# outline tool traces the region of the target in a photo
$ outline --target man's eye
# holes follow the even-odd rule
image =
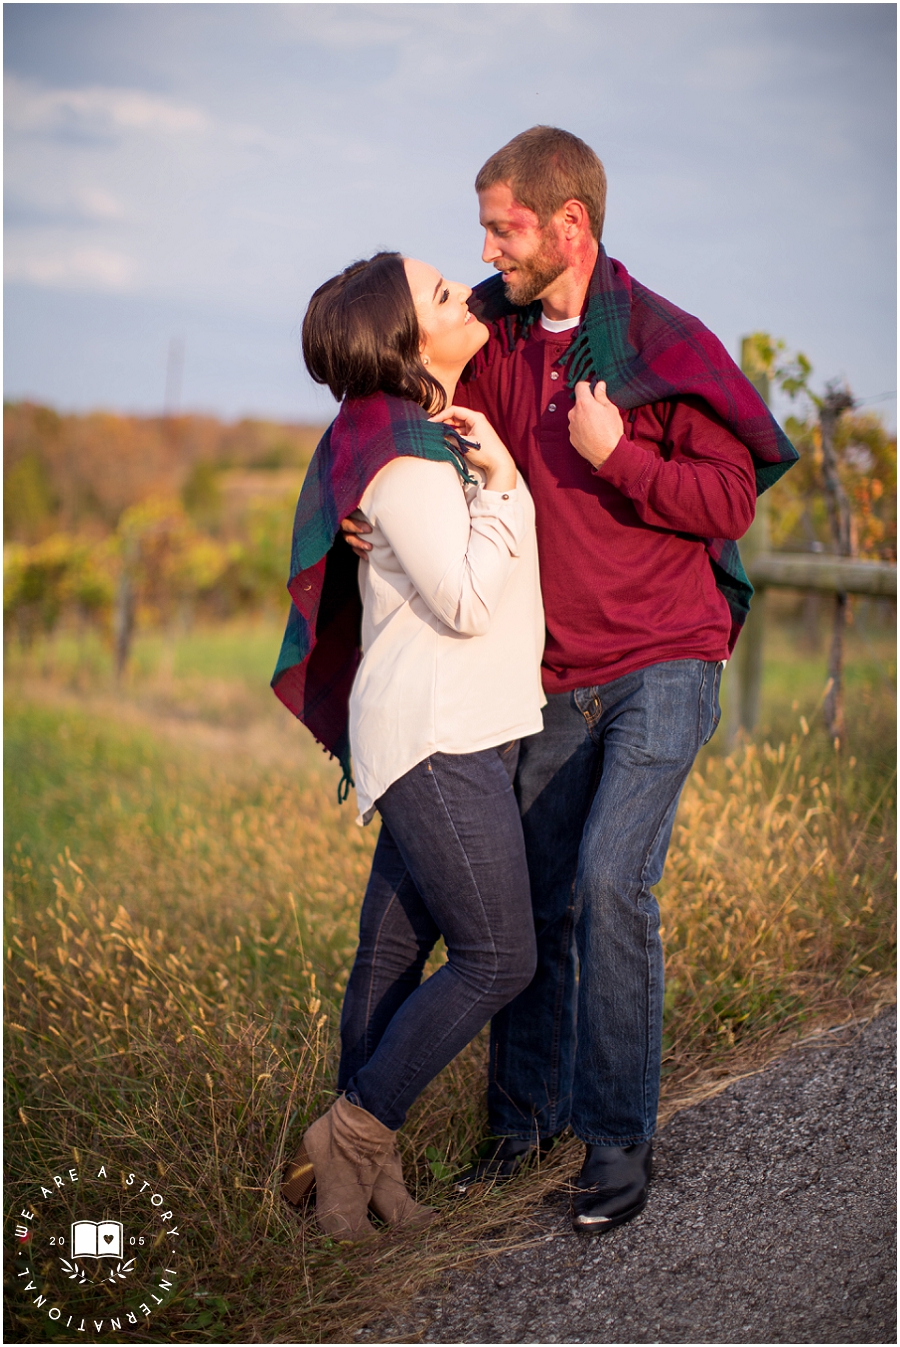
[[[441,304],[445,303],[449,298],[449,289],[445,288],[442,292],[439,302]]]

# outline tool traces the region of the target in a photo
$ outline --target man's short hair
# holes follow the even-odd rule
[[[593,235],[599,240],[602,236],[606,199],[606,177],[603,164],[591,148],[577,136],[558,128],[538,125],[516,136],[487,160],[476,177],[476,191],[481,192],[499,183],[508,185],[516,201],[534,212],[543,227],[568,199],[574,198],[586,206]]]

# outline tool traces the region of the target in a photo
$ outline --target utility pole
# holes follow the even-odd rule
[[[164,406],[164,417],[174,417],[178,413],[181,397],[184,367],[185,347],[184,339],[177,337],[171,337],[169,344],[166,371]]]

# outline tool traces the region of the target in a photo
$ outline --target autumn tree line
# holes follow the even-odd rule
[[[293,511],[303,474],[323,428],[246,419],[230,425],[206,416],[140,417],[103,413],[65,415],[28,401],[4,405],[4,636],[26,645],[61,628],[98,628],[115,647],[122,666],[135,633],[152,628],[184,628],[197,620],[220,621],[242,613],[283,612]],[[833,459],[847,501],[854,554],[861,558],[896,560],[896,441],[875,412],[845,409],[834,427]],[[769,525],[773,548],[791,551],[833,551],[820,420],[812,400],[785,421],[786,432],[800,452],[800,462],[769,491]]]
[[[138,417],[102,413],[62,415],[47,407],[20,401],[4,405],[4,635],[26,645],[63,627],[95,627],[121,646],[123,622],[134,630],[189,625],[196,619],[221,620],[240,613],[283,609],[293,510],[305,470],[322,428],[247,420],[230,425],[206,416]]]

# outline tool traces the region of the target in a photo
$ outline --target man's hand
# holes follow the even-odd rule
[[[568,414],[570,440],[576,451],[594,467],[598,467],[613,453],[624,431],[624,424],[618,408],[606,397],[606,382],[598,382],[592,396],[588,382],[582,380],[575,385],[575,404]]]
[[[356,510],[341,522],[340,528],[345,540],[360,560],[367,560],[367,553],[372,550],[372,546],[361,535],[372,532],[372,527],[360,510]]]

